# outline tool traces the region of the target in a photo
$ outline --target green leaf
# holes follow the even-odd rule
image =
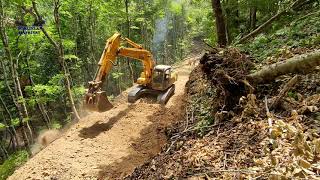
[[[135,26],[131,26],[130,29],[137,29],[135,30],[141,29],[139,27]]]
[[[143,18],[139,17],[141,18],[136,18],[135,21],[138,22],[144,22],[145,20],[145,18]]]
[[[73,40],[65,39],[63,41],[63,45],[66,50],[72,50],[75,46],[75,42]]]
[[[23,96],[19,96],[18,99],[18,103],[25,103],[25,100]]]
[[[22,122],[25,123],[30,121],[30,120],[29,116],[28,118],[23,118]]]
[[[18,126],[19,126],[20,122],[21,121],[17,118],[13,119],[11,119],[11,125],[15,127]]]
[[[2,131],[6,129],[7,127],[5,124],[1,123],[0,124],[0,131]]]
[[[79,59],[76,55],[70,54],[67,55],[66,56],[65,54],[64,59],[69,60],[75,59],[78,60]]]
[[[124,73],[120,73],[116,72],[118,73],[111,73],[112,77],[115,79],[117,79],[121,77]]]

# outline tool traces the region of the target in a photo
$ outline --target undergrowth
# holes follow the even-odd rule
[[[320,10],[315,12],[310,12],[307,16],[305,13],[287,18],[283,21],[274,24],[269,33],[262,34],[257,36],[254,40],[242,45],[237,45],[241,50],[248,52],[259,62],[266,59],[271,56],[276,56],[282,53],[284,49],[299,48],[311,48],[316,47],[320,45]],[[282,26],[282,28],[278,27]]]
[[[18,167],[27,161],[29,157],[28,152],[24,150],[22,150],[10,155],[10,157],[1,165],[0,166],[0,180],[4,180],[12,174],[15,170]]]
[[[211,126],[214,122],[214,118],[211,114],[212,110],[211,105],[212,97],[214,97],[215,92],[209,88],[208,88],[206,92],[205,92],[201,95],[196,95],[192,97],[190,103],[188,107],[188,111],[192,112],[189,116],[188,118],[192,120],[197,120],[196,124],[195,129],[198,135],[201,136],[206,135],[204,134],[208,131],[210,124]]]

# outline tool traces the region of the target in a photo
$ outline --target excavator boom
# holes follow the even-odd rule
[[[95,111],[107,111],[113,107],[109,101],[107,97],[106,92],[101,90],[105,81],[106,77],[111,70],[118,56],[128,57],[137,60],[142,61],[144,68],[141,74],[140,78],[138,78],[137,83],[143,86],[151,86],[152,81],[152,77],[154,66],[154,62],[152,58],[152,54],[148,51],[142,48],[142,46],[134,42],[127,38],[122,39],[120,33],[116,33],[106,41],[106,45],[102,54],[100,60],[98,64],[98,69],[96,74],[94,80],[89,82],[89,87],[85,96],[85,100],[84,104],[87,109]],[[127,42],[133,48],[120,47],[121,41]]]

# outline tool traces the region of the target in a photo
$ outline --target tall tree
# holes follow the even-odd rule
[[[10,93],[15,106],[18,113],[19,120],[23,130],[23,138],[26,146],[29,147],[29,146],[33,141],[33,133],[29,124],[29,117],[28,112],[22,91],[20,83],[18,71],[17,72],[18,64],[18,56],[14,62],[14,58],[12,55],[11,49],[9,45],[9,41],[8,36],[6,32],[5,23],[4,5],[2,0],[0,0],[0,36],[4,49],[6,59],[9,61],[11,76],[13,84],[14,90],[14,92],[11,88],[9,84],[7,78],[6,81],[7,87]],[[6,71],[5,67],[3,65],[3,70]]]
[[[218,45],[221,47],[225,47],[227,44],[227,38],[226,27],[224,17],[222,10],[221,4],[220,0],[212,0],[212,8],[214,12],[216,25],[217,37],[218,41]]]
[[[250,21],[249,26],[250,24],[250,30],[254,30],[256,27],[257,16],[256,18],[257,11],[257,7],[255,6],[254,6],[250,8]]]
[[[130,38],[130,23],[129,8],[129,0],[125,0],[126,17],[127,29],[127,38],[131,39]],[[129,75],[131,79],[133,85],[134,82],[134,79],[133,70],[132,66],[128,58],[127,59],[127,63],[129,70]]]
[[[68,70],[64,55],[64,49],[62,41],[61,22],[60,17],[59,10],[61,6],[60,0],[54,0],[54,20],[58,35],[58,40],[56,41],[50,36],[44,27],[40,27],[42,31],[45,35],[49,41],[54,47],[58,56],[58,61],[60,64],[64,73],[65,77],[65,82],[66,80],[65,86],[68,96],[70,103],[71,108],[73,113],[76,120],[80,120],[80,117],[77,110],[75,106],[74,100],[72,95],[70,78],[69,76],[70,74]],[[37,9],[36,2],[37,1],[33,0],[32,2],[36,17],[37,21],[42,21],[42,17]]]

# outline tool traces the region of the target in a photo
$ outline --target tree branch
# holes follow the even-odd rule
[[[40,26],[40,28],[41,30],[49,41],[54,47],[58,52],[60,50],[59,46],[52,37],[51,37],[43,26]],[[41,15],[40,15],[36,5],[36,1],[33,0],[32,3],[33,9],[34,9],[37,20],[38,22],[41,18]]]
[[[307,4],[308,4],[309,0],[298,0],[294,2],[289,6],[289,7],[279,12],[272,17],[264,23],[258,27],[253,31],[246,35],[237,42],[236,43],[236,44],[240,44],[245,42],[251,38],[252,38],[259,34],[263,31],[264,31],[266,27],[283,15],[287,13],[290,9],[296,9],[297,7],[301,7]]]

